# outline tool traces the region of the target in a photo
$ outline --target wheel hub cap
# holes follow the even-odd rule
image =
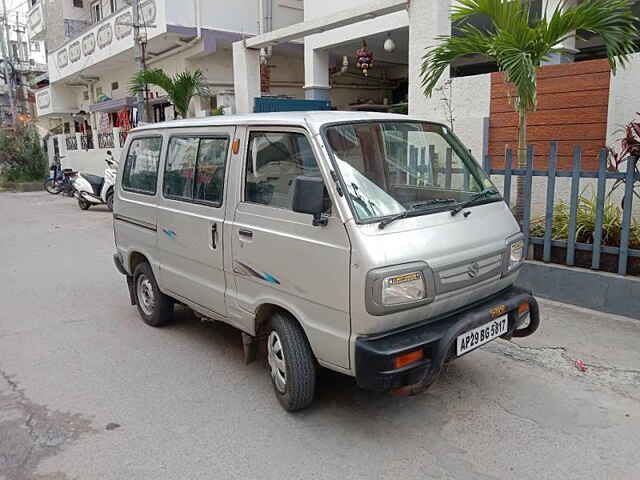
[[[152,315],[154,310],[155,300],[153,287],[150,280],[144,275],[140,275],[138,279],[137,286],[137,297],[141,307],[145,314]]]
[[[268,362],[270,367],[273,380],[276,387],[280,393],[284,393],[286,384],[286,364],[281,341],[278,334],[274,331],[272,331],[269,336],[268,341]]]

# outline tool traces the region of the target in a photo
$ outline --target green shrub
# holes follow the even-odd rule
[[[587,198],[584,194],[579,197],[576,219],[576,242],[593,244],[597,210],[595,197]],[[608,200],[604,206],[604,210],[602,230],[602,241],[604,245],[619,246],[622,228],[622,222],[623,210]],[[553,216],[552,239],[557,240],[567,240],[569,235],[570,207],[567,202],[561,201],[554,207]],[[633,218],[630,235],[630,248],[640,249],[640,224]],[[531,236],[543,237],[545,233],[545,216],[533,220],[531,226]]]
[[[4,129],[0,130],[0,169],[3,179],[10,182],[25,182],[38,180],[42,180],[46,173],[47,162],[46,157],[41,145],[41,141],[35,129],[28,127],[19,127],[15,129]]]

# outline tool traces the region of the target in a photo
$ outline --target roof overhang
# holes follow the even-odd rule
[[[258,49],[302,38],[337,28],[353,24],[406,9],[409,4],[409,0],[373,0],[364,5],[339,11],[331,15],[317,18],[279,29],[244,40],[246,48]]]
[[[89,112],[96,112],[113,113],[123,109],[124,108],[130,108],[136,106],[136,98],[132,96],[121,98],[108,100],[95,104],[89,105]]]

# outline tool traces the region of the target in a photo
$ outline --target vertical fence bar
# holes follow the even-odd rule
[[[543,262],[550,262],[551,258],[551,246],[553,222],[553,213],[555,198],[556,170],[557,170],[557,143],[552,141],[548,163],[548,176],[546,202],[545,219],[545,229],[543,253]]]
[[[452,185],[452,151],[451,147],[446,149],[445,170],[445,188],[450,190]]]
[[[527,255],[528,257],[531,212],[533,167],[533,161],[534,153],[533,146],[529,145],[527,151],[527,163],[525,179],[524,192],[525,205],[524,206],[524,214],[522,222],[522,230],[525,236],[525,255]]]
[[[418,161],[418,180],[415,185],[425,185],[425,177],[427,170],[427,150],[424,146],[420,150],[420,158]],[[431,153],[431,146],[429,146],[429,153]]]
[[[512,173],[513,153],[511,149],[507,149],[505,155],[505,165],[504,188],[504,199],[508,206],[510,206],[511,187]]]
[[[581,159],[582,151],[580,146],[576,146],[573,154],[572,177],[570,203],[570,214],[568,230],[568,240],[566,256],[566,265],[573,266],[575,262],[576,225],[577,221],[577,213],[579,194],[580,175],[581,165]]]
[[[490,174],[491,166],[491,159],[490,155],[485,155],[483,161],[483,168],[487,174]]]
[[[409,155],[409,171],[407,180],[407,184],[412,185],[417,185],[417,178],[418,170],[417,172],[418,154],[418,150],[415,146],[410,146]]]
[[[607,153],[608,154],[606,149],[602,149],[600,153],[597,185],[596,208],[596,217],[594,229],[593,249],[592,260],[592,269],[597,270],[600,268],[600,261],[602,242],[602,230],[604,214],[605,195],[606,185]]]
[[[439,178],[437,160],[437,155],[435,149],[435,145],[429,145],[429,164],[433,181],[434,186],[439,186]]]
[[[621,237],[620,239],[619,260],[618,273],[621,275],[627,275],[629,242],[630,238],[630,231],[632,214],[633,190],[635,179],[635,168],[638,157],[629,156],[627,160],[627,171],[625,183],[624,201],[623,205],[624,209],[623,213]]]

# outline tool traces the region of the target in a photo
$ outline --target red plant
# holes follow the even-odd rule
[[[607,148],[610,154],[609,159],[609,169],[615,171],[621,171],[620,166],[630,155],[640,159],[640,121],[632,121],[624,127],[625,136],[620,139],[621,152],[617,152],[610,147]],[[640,116],[640,111],[636,114]]]

